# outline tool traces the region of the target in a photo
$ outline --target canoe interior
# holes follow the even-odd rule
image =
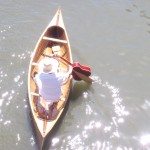
[[[36,93],[38,93],[35,83],[33,79],[34,75],[34,72],[38,72],[38,67],[37,65],[33,65],[31,64],[36,63],[38,64],[44,57],[42,54],[50,55],[54,53],[52,49],[53,46],[60,46],[60,48],[59,55],[71,62],[72,61],[71,58],[70,47],[68,42],[69,42],[64,29],[58,26],[51,26],[53,27],[49,27],[41,37],[34,53],[33,56],[31,63],[30,76],[30,91]],[[70,91],[71,80],[71,76],[62,86],[62,97],[66,100],[64,101],[59,101],[58,105],[61,105],[66,102],[67,99]],[[57,58],[59,65],[60,70],[59,71],[63,72],[67,72],[69,67],[69,65],[65,62],[63,61],[59,58]],[[31,103],[32,107],[33,105],[33,110],[36,116],[37,114],[38,116],[37,110],[35,105],[38,98],[37,96],[34,96],[30,94],[32,102]],[[48,40],[43,38],[45,37],[47,38],[51,38],[54,40]],[[61,42],[62,39],[63,42]],[[41,118],[39,119],[44,119],[42,118]],[[60,41],[58,41],[59,39]],[[67,42],[64,42],[65,41]]]
[[[64,32],[64,29],[58,26],[53,26],[50,28],[48,28],[48,30],[45,35],[46,36],[59,39],[66,40],[66,36]]]

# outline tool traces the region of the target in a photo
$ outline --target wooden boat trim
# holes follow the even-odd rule
[[[67,43],[67,41],[66,40],[62,40],[54,38],[51,38],[44,36],[43,39],[53,41],[63,43]]]

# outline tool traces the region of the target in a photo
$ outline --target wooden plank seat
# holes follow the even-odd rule
[[[67,41],[66,40],[62,40],[54,38],[52,38],[44,36],[43,39],[46,40],[57,42],[61,43],[65,43],[66,45]]]

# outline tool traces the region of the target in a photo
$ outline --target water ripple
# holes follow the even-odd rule
[[[66,149],[70,149],[85,150],[83,149],[92,150],[99,149],[103,150],[107,149],[111,150],[116,149],[131,149],[129,148],[131,147],[122,145],[120,146],[115,144],[122,140],[122,133],[120,129],[121,126],[126,123],[126,118],[124,118],[130,115],[129,111],[127,111],[125,106],[123,104],[123,99],[120,95],[120,90],[108,82],[104,82],[97,76],[93,76],[92,78],[96,79],[96,81],[92,86],[94,89],[94,86],[98,86],[105,91],[107,95],[106,95],[101,92],[97,91],[98,97],[104,98],[106,103],[110,106],[108,107],[103,104],[102,100],[99,104],[99,98],[97,102],[97,100],[95,96],[91,95],[90,90],[83,91],[83,99],[87,99],[86,100],[81,102],[83,102],[83,108],[81,103],[79,107],[77,112],[77,108],[72,109],[71,112],[74,116],[75,123],[74,132],[70,131],[73,127],[69,127],[66,129],[69,135],[65,135],[66,131],[64,131],[64,135],[61,142],[61,137],[53,138],[52,143],[52,147],[58,147],[58,145],[61,145],[62,150]],[[112,100],[112,102],[107,102],[109,95]],[[101,104],[107,108],[102,108]],[[98,87],[95,88],[98,89]],[[102,116],[105,115],[107,116]]]
[[[17,140],[16,145],[18,145],[21,140],[20,134],[18,132],[17,136]]]
[[[33,136],[30,138],[30,142],[31,146],[35,145],[35,140]]]
[[[140,141],[143,146],[150,146],[150,134],[146,134],[146,135],[141,136]]]

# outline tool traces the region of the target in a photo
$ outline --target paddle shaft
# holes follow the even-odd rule
[[[93,82],[93,78],[92,80],[90,77],[83,74],[77,71],[73,70],[77,75],[78,76],[83,80],[86,82],[91,83]],[[49,57],[51,58],[56,57],[60,58],[73,67],[73,64],[67,60],[62,57],[58,55],[51,56],[44,54],[43,53],[44,56]]]
[[[50,58],[59,57],[60,58],[70,65],[73,66],[73,64],[67,60],[62,57],[63,56],[55,55],[51,56],[44,54],[42,55]]]

